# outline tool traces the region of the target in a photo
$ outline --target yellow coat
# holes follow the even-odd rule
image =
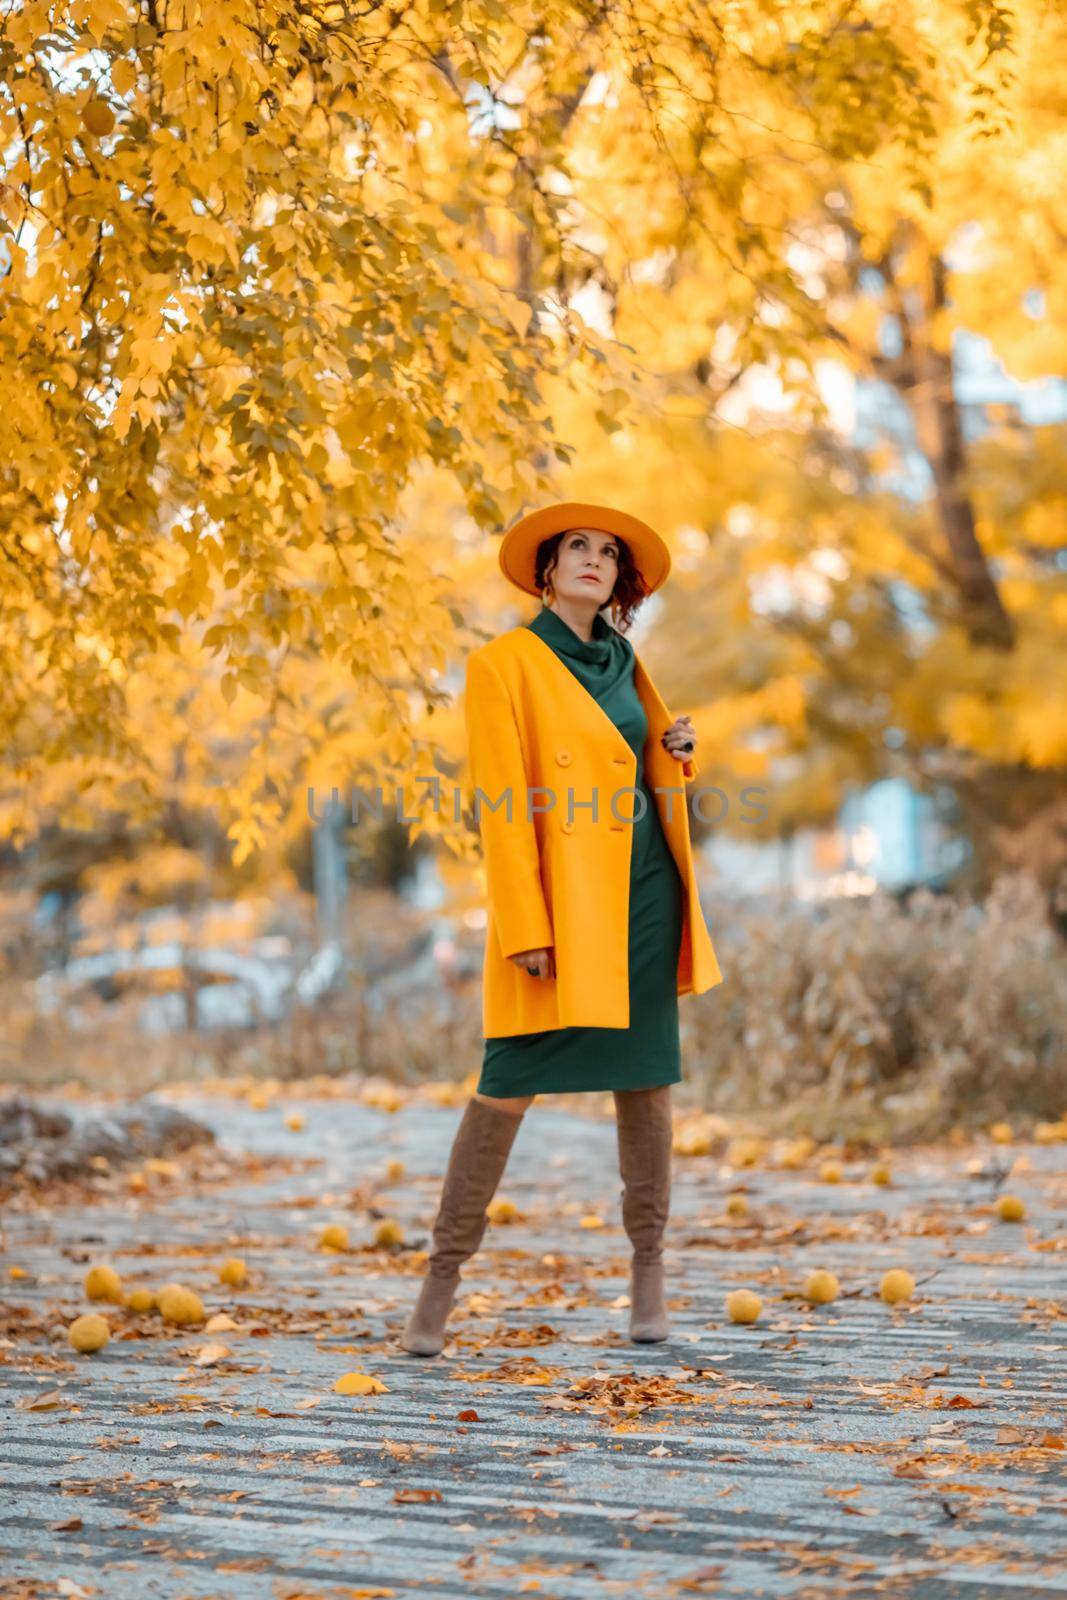
[[[596,700],[536,632],[519,625],[472,652],[467,661],[465,705],[470,793],[484,848],[489,906],[483,974],[483,1031],[486,1038],[574,1026],[629,1027],[629,882],[636,759],[628,743]],[[679,763],[659,742],[673,720],[639,659],[635,657],[634,684],[649,721],[643,764],[683,886],[683,925],[677,977],[678,995],[702,993],[723,981],[700,905],[692,853],[684,779],[697,775],[695,760]],[[555,976],[541,980],[507,958],[516,952],[554,946]],[[568,818],[568,789],[573,790],[573,818]]]

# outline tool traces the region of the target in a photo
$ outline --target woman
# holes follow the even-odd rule
[[[400,1339],[403,1349],[425,1356],[440,1353],[462,1265],[482,1243],[487,1216],[522,1117],[538,1093],[614,1090],[624,1226],[632,1246],[630,1337],[637,1342],[659,1342],[667,1336],[661,1242],[668,1214],[672,1133],[670,1086],[681,1079],[677,996],[711,989],[722,977],[699,905],[682,777],[695,777],[695,734],[688,716],[672,719],[624,633],[641,601],[664,582],[671,566],[666,545],[648,525],[624,512],[581,503],[561,503],[523,517],[503,538],[498,559],[508,580],[543,601],[538,615],[470,654],[465,698],[470,774],[486,862],[489,908],[483,987],[484,1055],[480,1080],[455,1136],[433,1232],[428,1271]],[[614,626],[601,614],[610,605]]]

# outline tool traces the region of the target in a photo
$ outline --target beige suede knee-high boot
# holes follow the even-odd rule
[[[672,1121],[670,1085],[615,1092],[620,1173],[623,1180],[622,1216],[632,1246],[630,1338],[637,1342],[659,1342],[666,1339],[669,1331],[664,1296],[662,1240],[669,1213],[671,1177]]]
[[[506,1112],[472,1096],[466,1108],[453,1143],[434,1226],[427,1273],[415,1305],[400,1336],[400,1344],[406,1351],[421,1355],[438,1355],[443,1347],[446,1323],[460,1278],[460,1266],[480,1247],[487,1224],[487,1208],[497,1189],[524,1113]]]

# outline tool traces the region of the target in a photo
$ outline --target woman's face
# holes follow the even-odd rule
[[[557,595],[569,600],[584,602],[594,598],[597,610],[609,602],[618,574],[618,542],[614,536],[597,530],[577,529],[566,532],[558,545],[555,568],[551,572],[552,583]]]

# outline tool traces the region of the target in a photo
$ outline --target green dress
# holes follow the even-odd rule
[[[664,833],[653,791],[645,784],[643,748],[648,732],[647,716],[634,684],[634,647],[598,613],[594,619],[593,638],[587,643],[552,609],[544,606],[528,626],[543,639],[598,702],[625,738],[638,759],[633,785],[643,790],[646,801],[643,818],[633,820],[629,898],[629,976],[630,1024],[628,1028],[581,1026],[486,1038],[478,1093],[503,1097],[548,1093],[641,1088],[677,1083],[681,1078],[677,978],[682,926],[683,890],[678,870]]]

